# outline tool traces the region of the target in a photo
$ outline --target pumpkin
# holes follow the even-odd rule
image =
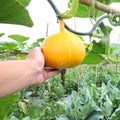
[[[75,34],[71,32],[67,31],[64,30],[64,23],[63,19],[58,20],[60,21],[60,32],[47,37],[43,42],[42,45],[41,49],[45,58],[45,62],[46,66],[59,69],[62,69],[74,67],[81,63],[83,60],[85,56],[85,47],[81,39]]]

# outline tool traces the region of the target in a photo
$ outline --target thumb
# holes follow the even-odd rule
[[[35,62],[39,62],[39,63],[44,65],[44,57],[41,51],[41,48],[40,47],[36,47],[32,49],[29,53],[27,57],[27,59],[32,59],[37,61]]]

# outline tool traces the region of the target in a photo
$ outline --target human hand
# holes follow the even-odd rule
[[[41,51],[41,48],[39,47],[37,47],[35,48],[29,52],[27,59],[30,60],[34,61],[33,62],[36,66],[36,72],[37,70],[35,77],[36,78],[32,81],[31,85],[32,83],[32,85],[42,83],[46,80],[58,74],[59,72],[60,74],[60,70],[56,69],[50,69],[46,67],[45,68],[45,63],[44,56]]]

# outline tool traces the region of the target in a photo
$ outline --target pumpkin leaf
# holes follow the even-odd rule
[[[6,33],[0,33],[0,37],[1,37]]]
[[[78,17],[89,18],[90,17],[89,13],[90,15],[90,7],[87,6],[83,4],[79,3],[79,5],[75,16]],[[98,2],[108,5],[112,3],[113,2],[119,2],[119,0],[111,0],[113,1],[109,0],[103,0],[105,1],[101,0],[97,0],[97,2]],[[97,9],[95,9],[95,16],[96,18],[104,14],[104,12]]]
[[[82,63],[83,64],[97,64],[103,61],[104,61],[105,58],[101,55],[97,54],[89,53],[89,55],[88,53]]]
[[[20,25],[29,26],[27,27],[32,27],[33,25],[33,23],[29,15],[29,12],[16,0],[0,0],[0,7],[1,5],[0,10],[0,23],[16,24]]]
[[[40,43],[43,42],[44,38],[39,38],[41,39],[38,39],[31,44],[31,48],[33,48],[37,46],[40,46]]]
[[[75,16],[78,17],[89,18],[90,16],[90,7],[89,7],[85,5],[80,3],[78,6],[78,8]],[[103,14],[105,13],[101,11],[100,11],[96,9],[95,10],[95,17],[98,17],[102,15]]]
[[[113,0],[113,2],[120,2],[119,0]]]
[[[26,37],[21,35],[13,34],[14,35],[9,35],[8,37],[18,42],[23,42],[28,40],[29,38],[30,37]]]
[[[11,50],[16,49],[17,45],[17,43],[13,42],[1,42],[0,45],[0,47],[1,45],[0,50]]]
[[[28,6],[31,0],[18,0],[19,3],[24,7]]]
[[[101,54],[105,54],[105,46],[100,42],[102,41],[98,42],[96,42],[95,40],[91,43],[93,44],[92,51],[91,49],[90,53]]]
[[[89,17],[88,10],[89,12],[89,7],[82,4],[79,4],[78,7],[77,11],[75,16],[78,17],[82,17],[86,18]]]

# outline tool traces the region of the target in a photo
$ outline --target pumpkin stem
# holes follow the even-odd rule
[[[61,78],[62,82],[61,82],[63,87],[65,87],[65,77],[66,69],[62,69],[61,72]]]
[[[60,27],[60,31],[64,31],[64,20],[63,19],[59,19]]]

